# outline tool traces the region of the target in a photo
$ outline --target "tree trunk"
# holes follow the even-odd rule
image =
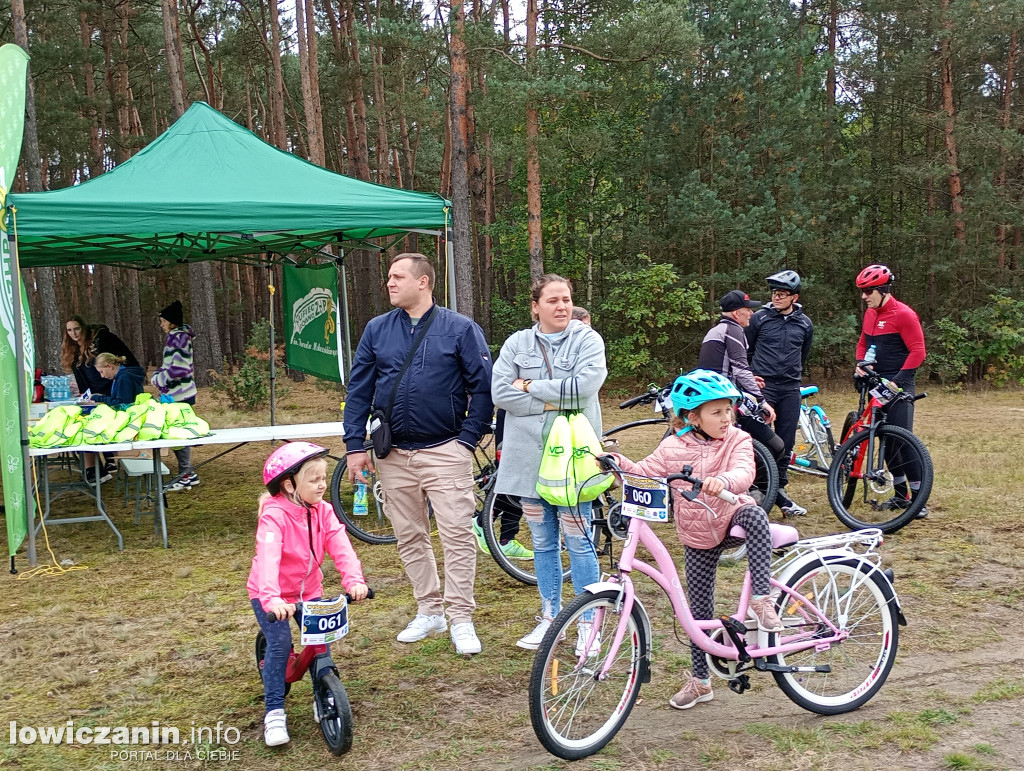
[[[179,22],[177,0],[161,0],[165,51],[165,60],[169,81],[172,113],[176,119],[184,114],[186,107],[185,84],[183,68],[182,52],[180,44]]]
[[[1018,51],[1018,33],[1015,29],[1011,34],[1004,83],[1002,103],[999,118],[999,125],[1005,134],[1011,126],[1011,120],[1012,93],[1015,75],[1015,62]],[[997,226],[996,243],[998,279],[999,285],[1003,285],[1006,262],[1006,239],[1007,225],[1001,221]],[[1005,194],[1007,151],[1005,135],[1000,141],[999,161],[995,177],[996,192]]]
[[[322,110],[319,97],[319,82],[315,16],[311,0],[298,0],[295,5],[302,94],[310,161],[322,167],[325,162],[325,152],[323,132]]]
[[[949,187],[955,237],[963,247],[967,246],[963,212],[962,186],[958,161],[958,152],[955,132],[956,114],[953,98],[952,21],[949,15],[950,0],[940,0],[940,7],[942,18],[942,34],[940,40],[940,66],[943,109],[945,113],[944,136]]]
[[[377,126],[376,153],[377,165],[377,183],[385,185],[391,185],[389,159],[390,153],[387,126],[387,110],[383,66],[383,46],[376,45],[371,42],[369,48],[374,86],[374,103]],[[375,25],[378,33],[380,29],[380,12],[382,3],[378,0],[376,4],[376,14]],[[371,27],[370,3],[366,2],[366,20],[367,28]]]
[[[536,99],[531,93],[527,98],[526,107],[526,161],[527,183],[528,247],[531,278],[536,278],[544,273],[542,242],[541,196],[541,184],[538,143],[539,137],[539,114]],[[538,12],[537,0],[527,0],[527,21],[526,54],[528,71],[531,77],[537,77],[537,34]]]
[[[450,44],[451,78],[449,96],[452,141],[451,168],[453,213],[452,218],[452,242],[454,258],[454,277],[458,312],[474,318],[473,275],[473,265],[470,235],[471,214],[470,207],[467,161],[467,122],[468,66],[465,41],[465,0],[453,0],[451,8],[454,22],[451,27]]]
[[[58,311],[56,295],[55,272],[52,267],[38,268],[35,276],[38,287],[41,314],[43,321],[42,326],[36,326],[36,338],[39,342],[36,359],[37,365],[47,372],[60,372],[60,352],[63,324]],[[39,192],[43,191],[42,164],[39,145],[35,101],[35,91],[29,64],[26,83],[25,116],[22,156],[26,171],[26,187],[29,192]],[[12,20],[15,42],[29,54],[29,45],[24,0],[11,0]]]
[[[287,150],[288,146],[286,131],[284,99],[284,80],[280,49],[281,45],[278,6],[278,0],[270,0],[268,5],[269,11],[269,21],[271,42],[270,47],[270,54],[273,77],[271,86],[272,130],[273,144],[280,149]]]

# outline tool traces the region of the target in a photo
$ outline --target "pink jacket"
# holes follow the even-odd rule
[[[665,477],[674,473],[681,473],[684,465],[692,466],[692,475],[700,479],[715,476],[726,482],[727,489],[739,495],[741,501],[733,506],[720,498],[702,493],[699,498],[714,510],[714,515],[695,501],[689,501],[679,495],[673,495],[675,521],[678,534],[683,544],[698,549],[710,549],[721,543],[727,535],[734,513],[743,506],[756,504],[753,498],[745,494],[755,479],[755,468],[751,437],[736,426],[731,426],[722,440],[705,441],[691,430],[680,438],[674,434],[665,438],[652,454],[641,461],[634,462],[620,455],[616,456],[620,467],[625,471],[653,477]],[[690,485],[676,481],[672,486],[687,490]]]
[[[358,583],[365,583],[360,562],[342,523],[338,519],[329,503],[322,501],[311,509],[313,556],[312,568],[309,563],[310,545],[306,509],[280,494],[266,499],[261,504],[256,537],[256,550],[247,584],[250,599],[259,599],[265,611],[278,602],[295,603],[299,598],[299,592],[304,577],[303,599],[321,598],[323,587],[323,573],[317,566],[322,563],[325,551],[333,558],[347,590]]]

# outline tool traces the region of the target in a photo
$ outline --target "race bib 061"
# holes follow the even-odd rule
[[[348,634],[349,625],[347,614],[347,602],[345,596],[341,596],[334,600],[326,600],[307,602],[303,604],[301,642],[302,646],[321,644],[328,644],[342,638]]]

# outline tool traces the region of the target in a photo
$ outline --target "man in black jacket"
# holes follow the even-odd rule
[[[802,279],[795,271],[785,270],[768,277],[767,282],[771,290],[771,303],[755,313],[745,331],[750,353],[751,370],[761,379],[764,396],[775,409],[774,431],[784,442],[784,455],[778,462],[781,493],[788,483],[788,467],[799,419],[801,399],[800,394],[802,372],[810,351],[813,338],[813,325],[798,302]],[[780,494],[780,506],[787,516],[806,514],[806,509],[791,501],[788,510]]]
[[[417,615],[397,637],[399,642],[411,643],[446,631],[445,610],[451,622],[451,637],[459,654],[478,654],[482,648],[473,625],[476,542],[471,528],[476,506],[472,462],[475,446],[490,423],[493,410],[490,388],[492,362],[482,330],[473,320],[433,303],[434,269],[423,254],[403,253],[391,260],[387,285],[393,311],[371,320],[363,332],[353,361],[344,416],[349,475],[353,482],[363,479],[363,471],[373,471],[373,464],[363,447],[370,408],[387,409],[394,391],[390,420],[393,450],[384,458],[377,458],[384,497],[384,512],[393,525],[401,557],[417,603]],[[433,509],[444,553],[445,586],[443,600],[431,540],[428,498]],[[424,336],[402,377],[398,379],[418,332],[426,325]]]

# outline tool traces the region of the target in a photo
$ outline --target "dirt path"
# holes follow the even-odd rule
[[[628,768],[637,771],[656,768],[735,768],[739,759],[743,768],[794,771],[798,769],[822,769],[908,771],[945,771],[944,756],[980,745],[990,745],[996,753],[977,768],[1024,769],[1024,725],[1021,714],[1024,698],[972,704],[971,697],[1001,676],[1019,682],[1024,665],[1024,652],[1015,636],[991,645],[953,654],[915,654],[903,648],[881,693],[859,711],[835,718],[825,718],[804,711],[788,700],[766,675],[755,676],[765,687],[740,696],[731,693],[722,681],[715,679],[715,700],[685,713],[648,700],[635,706],[625,727],[612,742],[614,758],[593,759],[571,765],[575,768]],[[814,735],[834,733],[827,728],[839,722],[852,726],[870,721],[883,735],[901,713],[919,713],[930,708],[937,711],[935,728],[940,738],[924,751],[902,751],[890,741],[880,746],[869,730],[862,750],[822,753],[812,748]],[[524,727],[522,751],[509,763],[490,767],[514,771],[550,766],[554,758],[540,748],[529,726]],[[789,732],[794,739],[792,748],[781,756],[775,752],[761,758],[757,747],[770,739],[751,735],[748,725],[765,726],[755,732],[778,738]],[[1018,614],[1014,628],[1024,628],[1024,619]]]

